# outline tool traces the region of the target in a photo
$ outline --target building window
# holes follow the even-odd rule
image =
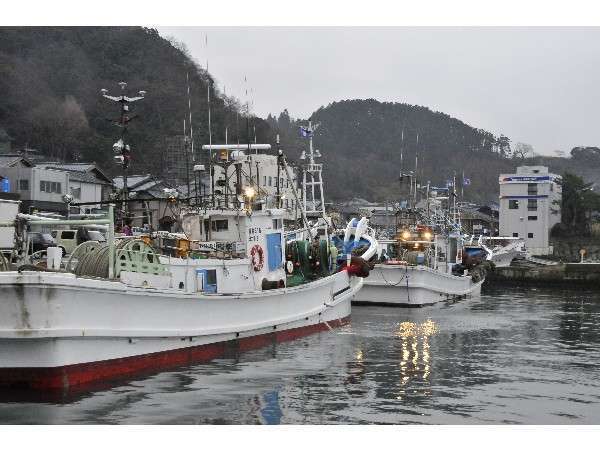
[[[517,200],[509,200],[509,209],[518,209],[519,207],[519,201]]]
[[[60,182],[40,181],[40,190],[41,192],[52,193],[58,193],[58,194],[62,193],[62,187]]]
[[[272,178],[270,175],[268,178],[268,186],[272,186]]]
[[[528,211],[536,211],[537,209],[537,199],[528,199]]]
[[[528,221],[537,221],[537,216],[528,216]]]
[[[528,195],[537,195],[538,193],[538,185],[535,183],[528,183]]]
[[[224,220],[213,220],[211,224],[211,229],[216,232],[223,231],[227,231],[228,229],[228,220],[226,219]]]
[[[27,179],[20,179],[18,182],[18,189],[21,191],[28,191],[29,189],[29,180]]]
[[[280,178],[280,182],[279,186],[283,186],[283,178]]]
[[[263,176],[263,186],[266,186],[267,184],[267,177],[265,176]]]
[[[514,232],[513,234],[512,232],[512,236],[515,237],[519,237],[519,233]]]
[[[273,229],[282,229],[283,227],[283,220],[281,219],[273,219]]]
[[[534,233],[528,233],[528,238],[533,238],[534,237]]]
[[[550,191],[553,192],[554,190],[554,185],[552,182],[550,185]]]

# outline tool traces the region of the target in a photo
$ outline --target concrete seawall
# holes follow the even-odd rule
[[[569,263],[550,266],[520,266],[496,268],[487,275],[486,283],[497,285],[508,284],[530,284],[543,285],[547,284],[594,285],[600,287],[600,264],[574,264]]]

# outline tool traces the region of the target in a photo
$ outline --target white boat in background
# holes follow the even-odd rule
[[[471,255],[482,254],[486,260],[492,262],[497,267],[509,267],[513,260],[526,257],[525,243],[522,238],[512,237],[471,236],[465,237],[465,251]]]
[[[434,304],[443,300],[466,298],[479,295],[486,275],[486,264],[463,253],[464,240],[460,231],[460,224],[451,219],[459,214],[447,214],[449,197],[433,194],[427,201],[426,211],[406,210],[397,212],[396,239],[378,241],[380,250],[378,254],[379,262],[374,267],[364,282],[364,287],[355,296],[352,303],[361,304],[374,304],[396,306],[421,306]]]
[[[480,270],[465,274],[465,267],[460,261],[460,237],[456,236],[447,240],[434,235],[431,240],[417,239],[378,241],[381,248],[385,249],[387,254],[393,257],[376,264],[364,281],[364,287],[354,297],[353,304],[375,304],[393,306],[422,306],[434,304],[440,301],[467,298],[480,295],[485,276]]]
[[[61,264],[60,252],[49,252],[45,267],[22,265],[18,269],[0,272],[0,386],[27,388],[33,390],[62,390],[208,360],[234,352],[244,351],[344,325],[350,320],[350,300],[361,288],[370,266],[364,261],[377,253],[377,241],[369,234],[366,219],[349,223],[345,249],[337,250],[326,216],[310,223],[303,215],[305,227],[288,233],[283,228],[284,209],[265,207],[251,183],[229,198],[230,208],[222,208],[218,195],[209,195],[198,204],[182,208],[181,217],[184,235],[166,236],[162,234],[115,240],[113,210],[111,205],[106,219],[76,220],[78,225],[99,224],[108,226],[107,243],[84,243],[77,247],[66,264]],[[53,220],[52,225],[73,225],[74,220]],[[16,220],[0,222],[1,227],[15,227]],[[349,253],[359,247],[362,257]],[[18,216],[18,223],[34,220]],[[48,222],[36,217],[37,224]],[[280,154],[285,169],[285,158]]]

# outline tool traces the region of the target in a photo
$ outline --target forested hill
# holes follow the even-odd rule
[[[150,171],[160,176],[163,165],[165,137],[183,134],[183,120],[189,116],[185,75],[189,73],[196,148],[208,141],[207,112],[207,85],[211,85],[211,99],[213,142],[223,141],[226,121],[230,124],[229,139],[236,140],[236,128],[231,126],[240,107],[235,99],[228,98],[213,89],[211,76],[191,59],[184,46],[161,37],[156,30],[136,27],[1,27],[0,35],[0,141],[10,142],[13,149],[20,150],[26,145],[51,158],[95,160],[113,173],[117,168],[112,162],[112,146],[120,132],[108,119],[118,118],[119,106],[100,95],[100,89],[105,88],[114,95],[119,95],[118,81],[128,81],[127,91],[132,97],[140,90],[147,91],[146,98],[133,104],[133,113],[140,116],[128,127],[132,149],[132,172]],[[269,128],[263,120],[255,119],[254,123],[259,141],[272,139]]]
[[[398,177],[401,170],[401,152],[404,171],[415,170],[415,156],[418,157],[418,177],[424,184],[431,180],[432,185],[443,186],[455,176],[459,182],[463,172],[471,181],[471,185],[465,188],[465,198],[477,201],[497,200],[499,172],[511,172],[518,162],[511,157],[510,140],[504,136],[497,137],[484,130],[474,128],[446,114],[433,111],[425,107],[398,103],[383,103],[371,99],[339,101],[318,109],[312,116],[313,122],[320,124],[315,133],[314,143],[321,151],[325,165],[324,174],[328,196],[334,199],[345,199],[357,196],[372,200],[396,200],[399,193]],[[289,145],[288,153],[295,154],[307,143],[299,137],[298,125],[307,123],[290,119],[289,114],[285,111],[276,118],[269,116],[266,121],[283,135],[283,141]]]

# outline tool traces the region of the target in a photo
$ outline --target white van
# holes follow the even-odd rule
[[[63,248],[63,256],[67,253],[71,253],[78,246],[77,239],[77,230],[55,230],[50,233],[55,240],[57,246]]]
[[[55,240],[57,246],[64,249],[63,255],[72,253],[75,248],[84,241],[78,238],[77,230],[70,229],[68,230],[55,230],[50,233]],[[106,239],[102,232],[92,229],[86,229],[86,233],[89,238],[86,240],[101,242],[106,242]]]

